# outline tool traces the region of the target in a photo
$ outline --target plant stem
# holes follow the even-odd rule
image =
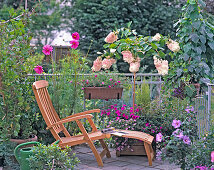
[[[134,111],[135,99],[135,86],[136,76],[136,72],[134,72],[134,80],[133,84],[134,82],[133,95],[133,113],[134,115]]]

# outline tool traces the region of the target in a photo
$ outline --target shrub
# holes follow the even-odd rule
[[[77,165],[79,161],[75,154],[73,154],[68,153],[72,150],[68,147],[63,150],[56,144],[48,145],[48,146],[40,144],[38,146],[34,146],[32,150],[33,154],[33,155],[28,158],[28,160],[32,169],[40,170],[49,169],[54,169],[58,170],[65,169],[74,169],[76,165]]]

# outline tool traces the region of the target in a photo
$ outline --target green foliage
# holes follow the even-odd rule
[[[166,83],[165,84],[169,87],[173,87],[177,88],[181,82],[187,84],[187,86],[186,93],[188,97],[192,97],[193,89],[188,84],[191,83],[199,83],[203,85],[203,83],[208,82],[213,80],[213,76],[214,74],[213,69],[214,61],[212,56],[214,51],[214,26],[211,24],[203,17],[201,7],[205,7],[203,1],[190,0],[192,1],[187,1],[187,4],[183,8],[183,13],[182,18],[174,25],[177,26],[178,24],[177,34],[179,38],[181,49],[181,51],[174,56],[174,61],[169,64],[170,67],[169,72],[165,79]]]
[[[73,0],[72,3],[72,13],[74,18],[73,25],[73,30],[79,31],[80,36],[84,38],[81,42],[80,46],[82,50],[87,51],[87,47],[89,42],[93,39],[93,44],[91,49],[90,58],[94,60],[97,55],[96,52],[101,50],[104,43],[104,39],[108,34],[111,31],[117,27],[124,27],[128,22],[132,21],[132,25],[134,30],[140,34],[149,35],[154,35],[158,32],[164,35],[174,34],[173,21],[177,19],[179,14],[179,8],[174,7],[177,3],[174,1],[158,1],[154,0],[152,1],[142,0],[138,1],[118,0],[96,0],[92,1],[82,0]],[[148,65],[153,65],[153,62],[149,61]],[[124,68],[124,65],[121,65],[121,68]],[[124,72],[128,72],[125,69]]]
[[[140,106],[141,106],[142,109],[145,109],[145,111],[149,109],[150,107],[151,99],[150,95],[150,91],[149,84],[145,83],[145,79],[144,82],[144,83],[140,85],[139,84],[136,88],[136,104]]]
[[[214,139],[213,141],[214,135],[214,127],[211,127],[210,132],[206,134],[199,140],[194,143],[194,145],[192,145],[192,150],[191,154],[188,154],[187,157],[187,163],[186,168],[188,169],[192,168],[191,169],[197,166],[201,165],[209,167],[211,167],[213,164],[210,157],[214,147]]]
[[[34,119],[33,114],[30,109],[30,105],[32,101],[30,95],[29,89],[31,89],[31,84],[29,87],[28,79],[26,78],[27,72],[25,67],[25,63],[31,51],[29,44],[31,38],[31,34],[29,29],[29,25],[30,19],[25,11],[21,11],[23,15],[16,19],[12,19],[6,22],[0,23],[0,33],[1,31],[0,40],[1,38],[0,45],[0,84],[0,120],[1,118],[0,127],[1,139],[7,139],[13,137],[17,137],[28,138],[32,132],[32,126]],[[16,17],[20,11],[16,12],[12,9],[8,12],[10,12],[10,18]]]
[[[33,155],[28,158],[29,164],[30,162],[30,167],[35,170],[54,169],[58,170],[65,169],[71,169],[73,170],[75,167],[79,162],[78,158],[75,155],[75,153],[71,154],[71,149],[68,147],[62,150],[58,145],[54,144],[46,146],[46,145],[39,144],[38,146],[34,146],[32,150],[33,154]]]

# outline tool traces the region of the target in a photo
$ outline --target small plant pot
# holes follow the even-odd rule
[[[123,88],[119,88],[113,87],[114,88],[104,87],[85,87],[84,90],[84,95],[85,99],[90,99],[88,100],[93,99],[121,99]]]

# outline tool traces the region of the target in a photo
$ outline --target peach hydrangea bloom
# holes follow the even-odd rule
[[[168,44],[167,42],[167,47],[172,51],[174,52],[178,52],[180,49],[179,43],[175,41],[171,40],[169,40]]]
[[[111,60],[113,59],[109,59],[105,58],[102,62],[102,68],[107,69],[109,69],[111,67],[112,63],[113,62],[115,62]]]
[[[92,71],[96,71],[94,72],[99,71],[100,71],[102,67],[102,59],[99,57],[97,57],[97,58],[93,63]]]
[[[133,73],[134,73],[138,72],[140,67],[140,63],[138,62],[133,62],[131,63],[130,64],[129,71]]]
[[[160,41],[161,37],[161,36],[158,32],[153,38],[152,36],[152,41]]]
[[[123,60],[128,63],[132,63],[134,61],[134,57],[133,57],[131,52],[129,51],[122,51],[121,53],[123,56]]]
[[[107,37],[106,37],[104,41],[107,43],[114,43],[112,42],[117,41],[117,37],[118,38],[116,34],[114,32],[110,32],[112,33],[109,33]]]
[[[168,61],[167,60],[163,60],[159,59],[155,56],[153,57],[154,61],[154,64],[159,74],[163,75],[168,74]]]

